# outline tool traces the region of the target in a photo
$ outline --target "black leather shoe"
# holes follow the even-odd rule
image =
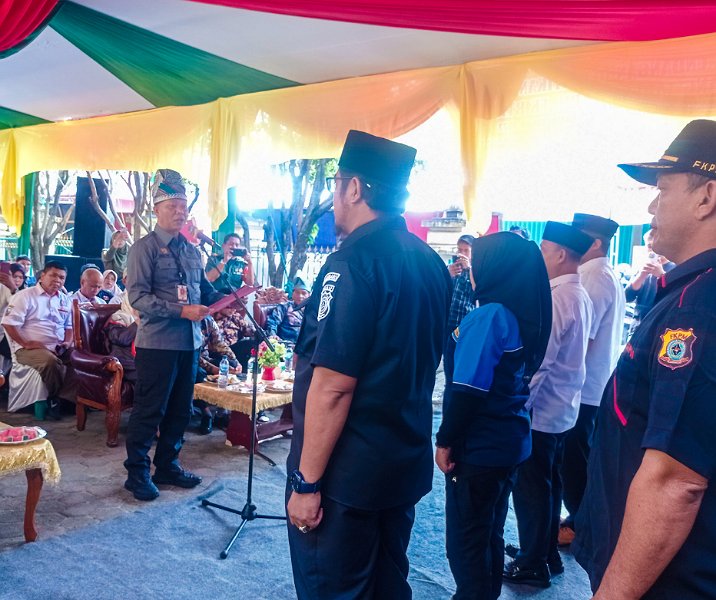
[[[549,558],[547,562],[551,576],[563,574],[565,570],[561,558],[558,554],[556,557]]]
[[[124,487],[133,493],[135,499],[142,501],[151,501],[157,498],[161,494],[148,475],[143,478],[129,477],[125,482]]]
[[[170,485],[188,489],[193,488],[200,484],[203,481],[201,477],[184,470],[164,472],[157,470],[151,480],[157,485]]]
[[[209,415],[203,414],[201,420],[199,427],[197,430],[197,435],[206,435],[210,434],[213,430],[213,418]]]
[[[516,564],[516,561],[512,561],[505,566],[503,573],[503,580],[511,583],[531,585],[536,587],[547,588],[551,586],[551,581],[549,568],[546,564],[538,568],[525,568]]]

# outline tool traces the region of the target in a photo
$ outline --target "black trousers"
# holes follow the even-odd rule
[[[565,442],[564,460],[562,469],[564,505],[569,513],[565,523],[574,529],[574,518],[581,503],[586,486],[587,478],[587,466],[599,407],[581,404],[577,421],[574,428],[568,432]]]
[[[322,500],[323,518],[318,527],[304,534],[288,521],[288,534],[294,582],[298,600],[409,600],[413,595],[407,581],[409,565],[406,554],[415,514],[414,504],[378,511],[359,510],[333,501],[324,496]]]
[[[479,467],[466,464],[458,464],[453,472],[446,475],[446,545],[448,561],[457,586],[453,600],[494,600],[500,596],[504,563],[504,544],[503,533],[515,468]]]
[[[126,440],[127,458],[124,464],[131,476],[141,477],[149,473],[150,467],[149,451],[158,429],[159,433],[154,459],[157,470],[171,471],[179,469],[178,456],[183,443],[183,435],[190,418],[199,351],[160,350],[137,348],[136,355],[137,383],[135,387],[134,405],[130,416]]]
[[[513,503],[518,526],[520,549],[516,563],[527,569],[541,567],[551,558],[558,556],[557,541],[559,529],[562,495],[561,465],[564,453],[564,443],[567,433],[552,434],[532,430],[532,455],[518,468],[513,494]]]

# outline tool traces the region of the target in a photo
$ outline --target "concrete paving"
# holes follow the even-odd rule
[[[122,486],[127,474],[122,463],[126,456],[123,444],[129,413],[122,415],[120,431],[120,446],[109,449],[105,444],[104,413],[91,412],[84,432],[76,431],[74,416],[67,415],[60,422],[46,421],[39,423],[29,414],[6,413],[4,401],[0,406],[0,421],[15,425],[40,425],[48,431],[48,437],[54,445],[62,471],[62,479],[58,486],[44,486],[37,512],[37,523],[40,541],[136,511],[147,504],[136,501]],[[221,478],[246,478],[248,466],[248,453],[244,448],[226,446],[224,432],[216,429],[212,434],[202,437],[188,430],[182,456],[183,467],[202,475],[204,480],[200,487],[192,490],[164,489],[153,505],[170,505],[178,500],[194,498]],[[0,552],[10,552],[24,544],[22,528],[26,487],[24,475],[11,475],[0,479]],[[508,599],[528,596],[543,599],[581,600],[591,597],[586,576],[567,552],[563,556],[567,572],[554,580],[554,585],[548,590],[505,586],[502,597]],[[261,443],[261,450],[275,460],[278,468],[283,470],[290,443],[289,439],[277,438]],[[506,531],[506,542],[517,543],[515,515],[510,511]],[[440,374],[433,401],[436,412],[441,410],[442,378]],[[436,489],[423,501],[432,504],[443,501],[442,489]],[[272,468],[258,457],[255,466],[258,471]],[[443,547],[431,549],[436,554],[444,555]]]

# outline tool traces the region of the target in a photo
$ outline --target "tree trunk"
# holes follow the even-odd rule
[[[236,219],[239,224],[242,230],[242,242],[244,246],[250,253],[251,247],[250,228],[247,220],[245,216],[242,212],[236,212]]]

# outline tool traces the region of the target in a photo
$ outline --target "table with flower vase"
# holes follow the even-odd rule
[[[217,384],[209,382],[195,384],[194,391],[195,398],[231,411],[230,421],[226,431],[227,438],[226,443],[231,446],[240,445],[250,450],[251,439],[253,434],[255,454],[267,460],[274,467],[275,462],[257,450],[259,442],[281,435],[285,435],[293,429],[293,425],[291,405],[292,399],[292,390],[277,392],[265,392],[257,394],[256,413],[284,406],[280,419],[268,422],[257,422],[255,432],[252,427],[251,416],[252,394],[239,392],[238,385],[230,385],[223,389],[219,389]]]
[[[44,480],[51,484],[59,483],[61,472],[53,446],[49,440],[43,438],[11,445],[0,445],[0,477],[10,474],[24,472],[27,480],[27,492],[25,505],[24,526],[24,534],[26,542],[34,542],[37,538],[37,531],[35,523],[35,512],[40,496]],[[0,431],[12,427],[0,421]]]

